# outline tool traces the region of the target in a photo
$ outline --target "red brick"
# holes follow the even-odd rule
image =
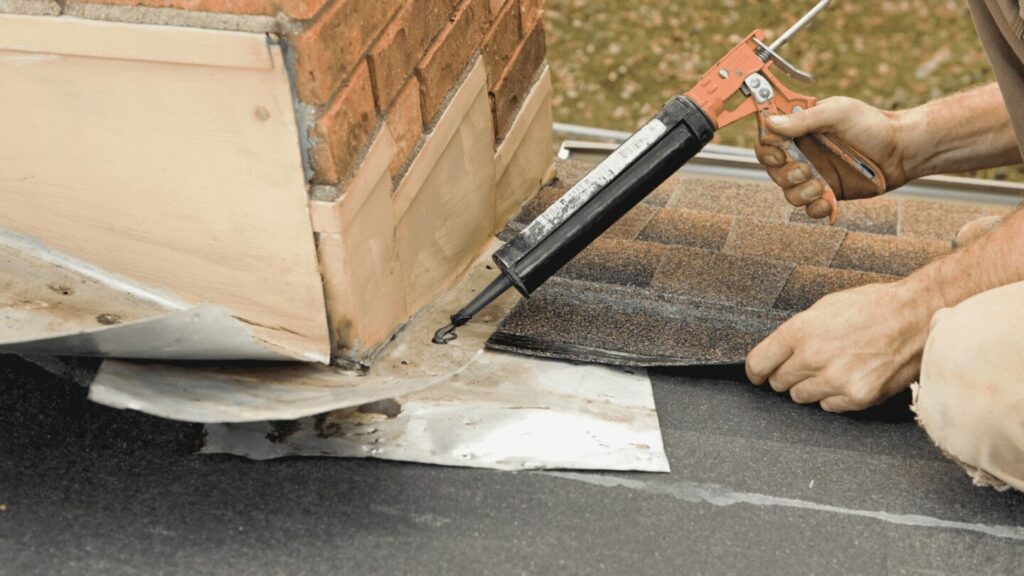
[[[449,93],[456,85],[468,63],[481,44],[489,23],[489,0],[464,0],[450,23],[440,34],[428,52],[417,66],[416,72],[421,88],[421,100],[424,125],[430,125],[439,113]]]
[[[509,0],[496,16],[490,30],[482,43],[482,54],[490,86],[494,85],[507,65],[522,37],[521,33],[520,20],[520,0]]]
[[[274,0],[83,0],[81,1],[97,4],[106,4],[126,6],[141,6],[159,8],[169,8],[193,11],[251,15],[273,15],[276,7]]]
[[[543,64],[545,56],[545,38],[543,26],[538,22],[519,46],[499,80],[491,91],[492,106],[495,120],[494,124],[496,141],[500,142],[508,130],[531,87],[539,69]]]
[[[401,0],[336,0],[325,13],[303,32],[291,38],[295,53],[297,91],[300,99],[312,105],[325,105],[334,92],[346,79],[347,75],[362,58],[371,43],[380,33],[399,7]]]
[[[396,144],[397,151],[391,165],[391,175],[398,177],[410,156],[415,150],[423,133],[423,128],[419,96],[419,82],[413,75],[399,94],[386,118],[389,129]]]
[[[401,11],[383,33],[368,55],[373,78],[378,107],[382,112],[387,111],[419,61],[430,46],[434,39],[447,22],[458,0],[407,0]]]
[[[520,11],[521,14],[522,30],[531,30],[536,23],[538,18],[542,15],[544,0],[522,0]]]
[[[315,16],[324,6],[330,0],[277,0],[280,9],[283,13],[292,18],[302,20],[307,20]]]
[[[348,85],[340,91],[331,106],[318,120],[313,132],[315,144],[312,153],[312,161],[315,172],[314,181],[319,184],[336,184],[355,167],[355,163],[370,138],[377,123],[370,77],[368,67],[364,61],[354,72]]]

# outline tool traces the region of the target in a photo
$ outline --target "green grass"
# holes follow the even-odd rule
[[[547,0],[548,52],[555,84],[554,107],[556,121],[631,131],[648,119],[672,96],[687,91],[712,64],[755,28],[763,28],[771,38],[785,29],[814,4],[814,0]],[[995,79],[975,33],[966,0],[837,0],[816,22],[798,35],[780,52],[789,60],[818,76],[817,86],[806,86],[779,74],[793,90],[815,96],[848,95],[889,110],[911,107]],[[748,147],[755,141],[756,131],[752,119],[719,134],[717,142]],[[1021,180],[1020,170],[998,170],[983,176]]]

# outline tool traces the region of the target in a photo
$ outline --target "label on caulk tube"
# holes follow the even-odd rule
[[[652,120],[635,133],[615,151],[532,222],[514,239],[496,252],[495,257],[511,265],[519,256],[528,252],[605,186],[625,170],[668,131],[668,127],[658,118]]]

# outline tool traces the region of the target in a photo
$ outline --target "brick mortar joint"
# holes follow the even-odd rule
[[[248,14],[184,9],[175,7],[113,4],[75,0],[49,0],[59,10],[54,14],[43,14],[30,10],[13,10],[4,13],[29,15],[43,17],[58,17],[65,16],[91,20],[164,26],[176,26],[212,30],[220,30],[259,33],[300,34],[316,22],[330,6],[331,2],[326,3],[317,13],[307,19],[293,18],[277,7],[272,15]],[[38,0],[25,0],[25,6],[45,3]]]

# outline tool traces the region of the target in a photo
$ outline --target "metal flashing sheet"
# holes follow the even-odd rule
[[[412,375],[428,364],[451,374],[430,387],[358,409],[341,410],[295,421],[207,425],[204,452],[237,454],[256,459],[301,455],[364,457],[455,466],[482,467],[510,470],[565,468],[665,472],[668,468],[650,382],[644,371],[550,361],[483,350],[484,342],[517,301],[518,294],[506,294],[459,331],[459,338],[445,347],[430,343],[435,328],[447,322],[446,314],[486,285],[497,273],[485,258],[475,265],[464,282],[422,311],[389,346],[368,375],[372,377]]]

